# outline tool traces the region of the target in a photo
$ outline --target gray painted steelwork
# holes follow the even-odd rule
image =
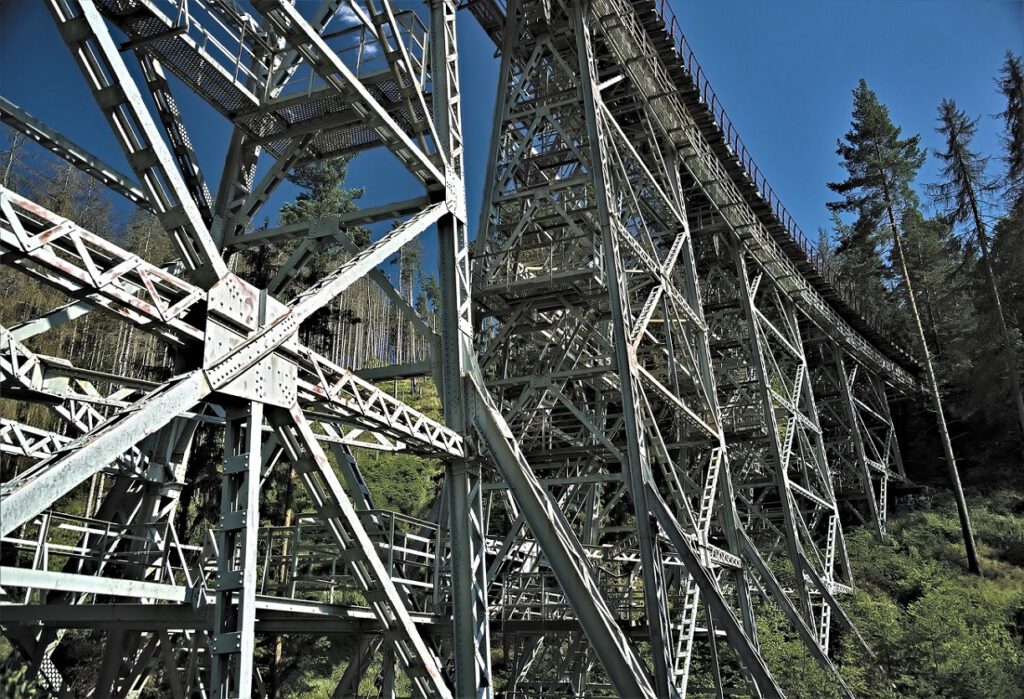
[[[293,3],[284,0],[47,0],[48,7],[128,161],[133,175],[119,173],[10,102],[0,99],[0,118],[159,218],[181,261],[160,268],[11,191],[0,188],[0,245],[4,263],[74,300],[0,332],[0,390],[17,401],[47,405],[59,430],[0,419],[0,450],[24,466],[0,488],[0,627],[56,695],[72,691],[53,658],[67,628],[104,629],[95,692],[122,697],[159,680],[173,696],[248,697],[268,691],[253,654],[260,634],[348,634],[355,640],[334,696],[354,695],[373,666],[381,696],[394,696],[404,681],[416,696],[575,696],[682,697],[690,693],[782,695],[759,651],[756,618],[774,604],[843,692],[850,692],[827,654],[834,626],[860,639],[840,605],[851,586],[841,523],[863,521],[884,537],[888,482],[904,478],[887,397],[916,390],[902,353],[881,344],[801,242],[746,155],[694,62],[650,0],[469,0],[463,4],[500,48],[501,67],[484,202],[475,244],[468,242],[455,0],[431,0],[417,13],[388,0]],[[363,151],[398,161],[419,191],[394,191],[382,205],[335,217],[257,230],[251,222],[294,167]],[[367,276],[430,347],[430,358],[380,367],[341,367],[300,342],[299,326]],[[31,351],[31,339],[96,312],[156,337],[176,356],[176,375],[163,383],[98,372]],[[379,510],[351,448],[417,453],[442,460],[445,468],[429,518]],[[199,544],[179,542],[183,483],[200,425],[223,435],[220,516]],[[218,192],[210,193],[171,89],[170,74],[208,103],[233,129]],[[434,328],[379,268],[411,241],[437,232],[440,323]],[[276,526],[260,526],[264,481],[283,469],[308,496],[314,510]],[[294,251],[264,290],[234,274],[231,253],[294,240]],[[438,384],[444,419],[433,419],[386,392],[387,381],[426,376]],[[327,245],[338,245],[350,258],[299,295],[283,296],[303,267]],[[90,489],[88,512],[69,516],[53,509],[62,496]],[[392,229],[361,250],[345,229],[391,223]],[[338,33],[336,15],[352,22]]]

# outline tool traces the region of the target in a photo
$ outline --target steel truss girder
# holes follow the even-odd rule
[[[146,402],[136,404],[91,435],[88,448],[76,450],[70,458],[36,468],[45,476],[49,473],[60,473],[61,477],[80,477],[72,463],[80,463],[87,469],[86,462],[91,456],[99,464],[108,459],[105,455],[120,452],[119,441],[122,437],[136,438],[157,427],[163,418],[155,413],[171,415],[180,412],[185,405],[203,397],[213,389],[222,388],[229,389],[231,380],[261,360],[267,353],[288,344],[285,351],[289,359],[302,365],[310,378],[303,380],[292,389],[292,395],[300,394],[308,406],[323,419],[355,422],[394,435],[416,438],[416,433],[422,433],[430,444],[441,447],[442,451],[460,457],[464,454],[459,435],[416,413],[345,370],[333,365],[302,347],[290,343],[290,337],[303,319],[322,306],[368,270],[381,262],[441,216],[457,212],[464,223],[464,207],[461,180],[461,136],[456,140],[447,140],[447,156],[458,164],[459,172],[450,168],[444,177],[435,177],[434,186],[446,190],[442,203],[431,205],[424,201],[411,220],[387,236],[387,242],[370,250],[356,254],[352,263],[299,296],[287,312],[284,321],[259,330],[239,347],[227,363],[211,360],[202,372],[193,371],[183,376],[184,389],[172,381],[170,392],[175,395],[174,404],[155,411],[146,409]],[[51,264],[47,274],[36,274],[49,283],[65,284],[70,272],[75,270],[75,262],[81,261],[87,274],[78,276],[76,288],[66,290],[77,292],[90,288],[99,291],[139,264],[140,260],[115,249],[105,249],[99,241],[80,229],[71,231],[74,245],[61,250],[54,260],[68,257],[68,251],[75,261],[70,264]],[[162,305],[167,294],[136,274],[120,296],[116,292],[103,308],[122,315],[141,326],[149,326],[166,335],[169,319],[173,325],[176,315],[170,306]],[[442,49],[435,52],[435,61],[449,78],[453,78],[456,70],[454,40],[454,4],[438,2],[434,10],[435,20],[442,22],[433,45]],[[436,671],[437,664],[421,644],[414,655],[420,656],[420,661],[412,661],[404,640],[400,638],[395,641],[406,651],[398,654],[409,668],[429,660],[424,679],[415,680],[426,694],[443,695],[447,694]],[[37,247],[28,241],[31,236],[22,227],[10,231],[10,243],[23,254],[27,269],[39,270],[38,259],[29,259]],[[446,110],[454,110],[454,118],[447,112],[438,120],[446,124],[445,134],[458,133],[458,94],[457,86],[449,92],[450,100],[445,103]],[[9,492],[5,498],[5,514],[9,509],[17,514],[19,503],[38,498],[26,496],[26,491],[18,486],[23,484],[7,484]],[[180,337],[172,337],[184,350],[203,338],[202,325],[194,334],[186,324]],[[130,310],[136,295],[136,288],[157,304],[145,308],[146,313],[132,317]],[[179,282],[177,291],[191,297],[190,302],[204,302],[209,299],[204,290]],[[236,680],[226,691],[232,693],[248,682],[249,673],[236,667],[226,674],[234,675]],[[102,682],[114,682],[121,671],[115,664],[106,664]],[[485,635],[473,651],[476,656],[489,661],[488,645]],[[14,229],[25,207],[15,213],[9,205],[4,213]],[[114,254],[114,261],[109,263],[104,256],[104,266],[97,267],[93,262],[97,259],[95,248],[100,248],[104,255]],[[113,654],[120,653],[117,649],[133,642],[120,636],[111,640]],[[485,687],[490,686],[489,667],[472,682]],[[178,132],[171,136],[187,146],[187,137],[177,124],[170,124]],[[486,634],[487,624],[486,605],[477,617]],[[97,22],[91,28],[101,41],[106,37]],[[482,570],[482,543],[476,543],[478,566]],[[137,120],[145,120],[141,110],[133,103],[136,113],[129,115]],[[230,641],[233,637],[213,638],[215,646],[222,650],[220,640]],[[44,490],[37,479],[30,487],[41,494]],[[23,376],[22,366],[13,366],[12,375]],[[98,270],[107,269],[118,266],[108,278]],[[465,248],[465,232],[454,241]],[[464,293],[460,308],[468,308],[468,294]],[[462,274],[462,287],[468,291],[468,275]],[[251,623],[250,630],[241,633],[240,639],[251,639]],[[5,518],[4,527],[14,526],[19,522]],[[386,576],[377,575],[379,583],[387,587]],[[289,160],[277,171],[283,173],[293,160]],[[168,276],[163,283],[173,285],[176,280]],[[436,78],[433,84],[442,86],[445,80]],[[461,375],[456,374],[452,383],[462,382]],[[258,431],[248,430],[250,441]],[[408,627],[400,636],[412,636]],[[244,663],[247,653],[236,654]],[[117,420],[123,418],[129,422],[119,426]],[[156,420],[143,427],[141,421]],[[154,648],[155,637],[146,648]],[[249,208],[245,213],[251,217],[253,209]],[[438,159],[443,161],[445,156],[438,152]],[[167,95],[156,95],[158,102]],[[460,332],[467,333],[464,322]],[[376,413],[378,418],[365,419]],[[12,352],[11,357],[18,357],[18,352]],[[283,7],[282,11],[290,11],[290,7]],[[264,190],[274,186],[272,181]],[[85,15],[92,9],[85,7]],[[135,414],[125,419],[127,413]],[[389,22],[395,21],[392,14]]]
[[[227,274],[227,268],[217,251],[196,202],[191,198],[186,184],[142,99],[140,91],[119,52],[93,0],[49,0],[48,7],[136,176],[147,198],[174,242],[186,266],[200,285],[207,288]]]
[[[30,479],[21,477],[16,484],[7,483],[6,502],[7,511],[2,531],[7,533],[44,509],[47,505],[127,451],[141,438],[156,431],[176,415],[189,410],[213,391],[224,388],[280,346],[290,343],[300,323],[350,285],[360,276],[386,259],[439,216],[443,206],[434,205],[390,233],[380,242],[357,255],[348,263],[297,297],[283,315],[263,327],[244,342],[208,362],[206,366],[175,378],[153,390],[141,401],[107,420],[66,456],[55,456],[37,465]],[[339,408],[343,414],[362,413],[361,409],[351,410],[342,400],[350,390],[358,396],[362,387],[370,385],[343,371],[340,380],[334,381],[331,364],[300,347],[290,349],[311,367],[317,382],[291,387],[294,394],[301,391],[326,404],[328,409]],[[387,415],[396,407],[406,415],[406,426],[411,432],[426,428],[428,434],[442,434],[434,422],[421,417],[413,422],[408,416],[410,412],[398,401],[386,399],[382,391],[371,388],[370,392],[381,407],[389,428],[400,428],[404,426]],[[9,221],[17,220],[4,197],[14,196],[2,190],[0,199]],[[92,274],[92,283],[99,285],[98,275]],[[122,252],[127,259],[138,259]],[[109,248],[121,253],[114,245]]]
[[[879,541],[884,537],[887,517],[887,494],[890,481],[904,479],[902,461],[889,408],[885,383],[870,367],[844,355],[838,346],[815,333],[811,338],[810,366],[822,421],[823,432],[831,460],[837,471],[837,496],[850,506],[850,511],[867,523]]]
[[[161,0],[135,0],[133,13],[108,0],[50,0],[63,35],[76,54],[142,185],[138,190],[172,233],[195,277],[187,282],[4,190],[0,233],[6,262],[82,300],[3,332],[3,382],[22,397],[54,403],[61,418],[84,436],[70,448],[59,436],[11,421],[0,422],[0,450],[41,460],[3,490],[5,520],[12,504],[16,524],[47,522],[53,498],[128,453],[101,510],[110,524],[172,523],[185,461],[175,429],[226,420],[225,497],[221,541],[169,572],[144,557],[124,582],[103,577],[103,565],[20,580],[39,590],[55,584],[71,602],[105,589],[212,604],[217,627],[196,632],[144,626],[115,628],[101,668],[100,692],[138,689],[162,663],[174,695],[263,691],[250,669],[255,608],[287,613],[287,603],[251,594],[258,486],[285,456],[311,493],[344,567],[353,572],[373,611],[314,627],[386,636],[360,645],[334,695],[353,691],[375,652],[383,654],[383,692],[394,692],[397,668],[409,675],[421,695],[451,695],[444,644],[431,645],[403,564],[388,568],[379,555],[382,530],[361,476],[342,446],[368,430],[393,446],[446,457],[445,497],[435,510],[435,526],[447,521],[448,550],[434,552],[434,602],[451,604],[455,694],[486,697],[493,694],[490,632],[501,633],[515,608],[496,589],[545,603],[528,581],[548,579],[563,622],[510,621],[522,643],[508,689],[526,688],[539,655],[549,651],[576,693],[607,679],[614,691],[629,696],[683,696],[696,643],[707,643],[716,693],[725,694],[717,667],[721,639],[738,655],[752,684],[766,697],[780,694],[758,651],[751,585],[776,601],[825,668],[830,614],[852,629],[839,604],[844,554],[829,466],[832,407],[818,398],[821,366],[805,355],[807,318],[826,329],[848,420],[862,436],[852,447],[863,493],[875,492],[863,470],[900,462],[891,434],[883,380],[906,384],[904,375],[854,332],[809,288],[738,199],[700,133],[677,99],[632,2],[514,2],[507,23],[494,2],[470,5],[505,49],[484,224],[501,235],[484,236],[474,277],[468,259],[454,1],[431,0],[429,43],[411,44],[391,3],[350,4],[384,54],[397,97],[384,99],[379,80],[347,67],[320,36],[340,2],[326,0],[308,21],[284,0],[259,0],[263,26],[219,2],[210,8],[240,34],[233,75],[191,35],[199,21],[179,25],[156,9]],[[245,229],[289,169],[322,155],[318,139],[350,118],[331,114],[310,122],[280,123],[285,110],[306,103],[281,91],[302,61],[326,84],[307,98],[346,100],[426,189],[426,195],[352,217],[255,233]],[[301,321],[368,274],[430,341],[447,424],[435,422],[294,340]],[[164,385],[106,376],[125,388],[105,396],[88,387],[89,373],[67,366],[75,387],[58,387],[48,358],[34,356],[21,342],[97,308],[153,333],[185,357],[207,343],[212,320],[246,326],[231,357],[213,352]],[[699,291],[708,258],[694,253],[710,215],[740,240],[751,269],[732,272],[758,377],[744,385],[733,378],[734,346],[712,361],[721,310]],[[216,202],[211,203],[160,64],[228,115],[236,127]],[[436,334],[396,292],[376,265],[433,224],[440,232],[441,330]],[[251,325],[232,309],[210,310],[226,286],[250,290],[226,270],[220,250],[301,238],[300,248],[259,303],[267,310]],[[338,244],[356,257],[285,307],[272,299],[319,248],[318,238]],[[110,79],[129,75],[99,14],[124,30],[141,61],[170,149],[132,86],[111,89]],[[289,399],[276,405],[239,397],[241,381],[273,362],[295,368]],[[769,433],[756,462],[736,444],[729,419],[745,408],[760,413],[758,427]],[[364,252],[353,249],[343,226],[411,217]],[[764,562],[779,542],[792,561],[798,604]],[[118,540],[127,551],[185,551],[160,532]],[[202,592],[208,566],[219,556],[222,579],[241,577],[241,587]],[[196,684],[201,645],[215,650],[214,687]],[[202,77],[210,73],[242,99],[242,109],[229,111]],[[794,511],[781,526],[766,509],[766,492],[778,492]],[[237,406],[256,414],[266,411],[275,430],[241,427]],[[260,184],[252,182],[261,145],[278,160]],[[54,642],[48,632],[27,640],[44,668]],[[621,628],[638,609],[655,622],[649,635]],[[319,443],[331,444],[354,500],[342,489]],[[653,676],[632,643],[641,636],[655,647]],[[473,300],[496,333],[474,338]],[[177,46],[202,65],[191,77],[170,54]],[[421,375],[431,367],[421,363],[367,375]],[[569,629],[564,647],[536,630]],[[538,678],[547,693],[564,692],[565,683]],[[629,583],[611,590],[609,566]],[[768,485],[751,479],[770,460]],[[178,658],[184,653],[192,661],[178,682]],[[167,28],[145,35],[146,16]],[[127,176],[111,182],[132,194]],[[103,165],[79,158],[86,172]],[[129,510],[110,511],[119,496]]]
[[[486,207],[477,253],[477,301],[499,328],[483,352],[489,387],[500,396],[499,406],[530,459],[538,455],[557,483],[566,483],[562,516],[581,527],[590,544],[624,538],[606,519],[619,502],[629,502],[636,523],[626,528],[640,535],[612,545],[639,549],[633,575],[642,580],[655,666],[654,684],[660,697],[685,692],[686,668],[697,621],[695,596],[678,621],[670,602],[663,567],[673,559],[712,601],[713,617],[733,634],[744,627],[722,595],[713,565],[693,552],[694,545],[707,546],[714,511],[733,507],[718,498],[717,470],[723,461],[722,436],[684,204],[673,173],[672,157],[661,152],[656,125],[645,124],[627,135],[617,113],[620,96],[630,91],[628,84],[594,79],[595,43],[611,41],[581,4],[512,3],[506,28],[496,122],[488,171],[495,173],[485,192]],[[619,460],[623,483],[600,513],[578,514],[575,495],[600,483],[597,469],[611,468]],[[747,635],[732,636],[763,692],[778,691]],[[671,492],[671,510],[656,511],[649,501],[657,487]],[[580,663],[573,672],[587,672],[585,656],[559,663]],[[748,607],[741,614],[748,623],[753,617]],[[552,574],[563,573],[552,560]]]
[[[831,671],[818,647],[826,648],[836,591],[850,589],[842,583],[849,575],[832,478],[811,384],[799,313],[771,279],[748,268],[747,253],[738,239],[703,232],[698,224],[699,262],[705,281],[705,305],[717,339],[712,348],[718,357],[719,385],[728,442],[739,467],[735,484],[741,500],[740,510],[759,551],[769,556],[780,549],[790,562],[789,586],[794,589],[802,625],[815,630],[815,647],[809,650]],[[782,593],[783,587],[766,580],[766,588],[792,620],[791,603]]]
[[[72,440],[62,435],[4,418],[0,418],[0,452],[33,458],[49,455],[64,448]]]

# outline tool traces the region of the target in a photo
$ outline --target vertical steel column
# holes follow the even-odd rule
[[[808,623],[813,624],[812,605],[802,571],[802,550],[787,466],[782,447],[782,439],[776,419],[766,366],[761,332],[743,251],[738,241],[731,241],[730,245],[739,284],[740,303],[746,323],[750,343],[752,363],[756,374],[762,407],[764,424],[770,445],[771,457],[774,462],[774,478],[785,528],[784,543],[793,571],[793,576],[801,611]]]
[[[661,697],[675,696],[676,690],[673,682],[672,639],[668,615],[668,605],[661,551],[647,501],[647,487],[655,487],[649,457],[638,413],[641,409],[635,352],[630,344],[632,313],[628,305],[625,275],[619,253],[619,233],[621,224],[611,218],[606,139],[598,113],[601,98],[595,74],[596,70],[587,20],[590,2],[572,2],[579,76],[586,123],[586,134],[601,239],[614,346],[615,365],[619,379],[628,460],[621,465],[627,475],[630,495],[633,500],[639,539],[639,552],[644,575],[643,588],[656,690]]]
[[[870,466],[867,460],[863,438],[851,388],[851,384],[840,349],[833,343],[830,349],[833,354],[841,392],[848,421],[848,426],[854,447],[862,483],[861,484],[868,507],[871,527],[877,540],[882,541],[885,535],[883,514],[879,507],[876,497]],[[887,479],[887,474],[882,476]]]
[[[397,699],[395,679],[396,661],[393,644],[385,644],[382,655],[382,665],[380,679],[380,688],[379,699]]]
[[[215,699],[248,698],[252,692],[255,614],[257,531],[259,524],[259,494],[263,416],[263,404],[252,400],[239,407],[227,407],[222,475],[221,510],[218,535],[216,602],[211,642],[212,648],[212,682]]]
[[[622,696],[651,698],[656,697],[644,666],[629,640],[618,623],[614,613],[598,586],[593,570],[582,547],[564,518],[531,470],[508,427],[481,383],[475,386],[477,395],[474,421],[504,477],[522,509],[523,515],[552,569],[616,691]]]
[[[872,374],[871,379],[872,388],[878,400],[881,413],[884,418],[887,428],[887,434],[884,447],[886,456],[891,457],[895,464],[897,472],[902,478],[906,478],[902,457],[892,417],[884,381],[877,374]],[[884,463],[888,464],[888,457]],[[883,508],[886,503],[882,502]]]
[[[382,639],[379,635],[371,637],[363,635],[353,649],[349,662],[332,694],[332,699],[346,699],[357,695],[360,682],[370,665],[373,657],[382,644]]]
[[[474,354],[468,241],[466,219],[462,128],[455,20],[457,5],[453,0],[430,0],[430,61],[433,90],[433,121],[437,136],[439,154],[445,165],[445,190],[434,194],[444,198],[449,212],[438,221],[441,298],[441,353],[433,359],[439,363],[442,401],[446,424],[465,436],[469,429],[467,385],[468,362]],[[490,658],[490,641],[480,462],[466,458],[447,462],[446,481],[451,554],[451,574],[457,697],[491,698],[493,691]]]
[[[712,505],[717,507],[718,520],[731,552],[741,556],[743,550],[740,535],[743,528],[737,509],[730,456],[727,446],[721,405],[719,401],[716,375],[711,356],[709,330],[699,335],[698,372],[713,404],[718,432],[717,454],[720,461],[720,474],[717,480],[717,497]],[[707,322],[698,281],[699,277],[692,233],[687,212],[688,203],[679,178],[682,161],[679,151],[673,150],[664,154],[673,192],[678,192],[679,202],[687,229],[691,230],[690,241],[680,252],[680,262],[686,269],[687,298],[693,299],[696,311],[703,322]],[[741,565],[732,576],[743,631],[754,649],[759,648],[759,644],[749,575],[745,567]],[[717,651],[712,653],[717,690],[721,690],[721,672],[717,662]],[[710,629],[711,619],[711,606],[707,600],[700,600],[700,591],[697,587],[695,600],[704,604]],[[750,681],[751,691],[758,695],[759,685]],[[682,691],[686,691],[687,672],[680,686]],[[715,649],[715,640],[711,636],[711,647]],[[686,665],[688,670],[691,659],[687,658]]]
[[[807,417],[813,428],[810,438],[814,461],[822,487],[831,510],[827,513],[825,548],[824,552],[814,552],[822,568],[821,576],[811,575],[820,596],[820,615],[818,620],[819,644],[827,653],[829,643],[832,606],[829,602],[834,600],[829,589],[824,589],[835,581],[835,568],[837,552],[841,558],[842,568],[849,576],[849,567],[843,533],[841,528],[832,475],[827,458],[822,429],[812,388],[810,372],[799,326],[797,311],[792,305],[787,305],[785,312],[789,323],[794,332],[793,337],[798,343],[802,376],[800,398],[807,412]],[[804,567],[813,569],[811,559],[805,550],[802,554]],[[816,522],[804,523],[806,533],[810,538],[809,528],[815,526]],[[825,557],[821,561],[820,553]]]

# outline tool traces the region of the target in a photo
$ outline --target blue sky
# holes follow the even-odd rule
[[[976,148],[997,155],[1000,123],[991,116],[1005,108],[993,82],[1006,50],[1024,53],[1024,3],[1020,0],[849,0],[754,2],[747,0],[672,0],[671,5],[708,76],[757,163],[798,223],[810,234],[830,221],[824,203],[832,198],[824,183],[843,177],[835,155],[835,142],[849,126],[852,88],[864,76],[906,133],[921,133],[925,147],[942,146],[934,129],[937,106],[943,97],[953,97],[970,115],[981,116]],[[126,172],[127,167],[66,48],[62,44],[41,0],[9,0],[0,3],[0,93]],[[468,13],[460,13],[460,44],[471,234],[475,236],[496,92],[497,68],[493,47]],[[219,177],[229,129],[225,120],[182,88],[177,92],[208,180],[215,185]],[[389,186],[398,168],[376,154],[359,156],[353,163],[350,181],[366,186],[365,205],[398,198]],[[935,161],[930,159],[920,175],[923,183],[935,180]],[[295,194],[285,189],[274,204]],[[433,256],[428,243],[425,262],[430,266]]]
[[[758,2],[723,0],[673,0],[672,5],[692,46],[749,150],[788,209],[808,235],[830,222],[824,203],[834,197],[824,184],[845,177],[835,154],[836,140],[848,130],[852,105],[851,91],[863,76],[906,134],[921,133],[923,147],[944,147],[935,131],[937,108],[943,97],[953,98],[970,116],[980,116],[975,147],[983,153],[998,155],[1001,122],[991,116],[1006,109],[993,81],[1008,51],[1024,53],[1024,3],[1020,0],[845,0]],[[937,180],[937,162],[930,157],[920,172],[920,184]]]

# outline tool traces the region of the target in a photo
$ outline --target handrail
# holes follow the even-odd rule
[[[706,76],[705,72],[681,30],[679,21],[666,0],[659,0],[655,7],[669,35],[674,41],[674,48],[697,91],[700,101],[706,105],[717,126],[721,130],[727,146],[757,190],[758,196],[766,203],[790,238],[801,247],[808,261],[822,278],[837,292],[847,306],[861,317],[871,328],[894,344],[891,332],[883,327],[875,313],[868,311],[856,295],[849,281],[843,278],[834,262],[822,255],[817,246],[811,242],[786,208],[749,153],[739,134]]]
[[[666,0],[652,0],[652,4],[673,44],[673,48],[679,59],[681,68],[687,72],[701,102],[707,106],[716,125],[721,130],[725,144],[755,188],[759,197],[769,208],[786,234],[799,245],[807,261],[830,288],[836,292],[845,306],[860,318],[875,333],[904,354],[904,359],[912,361],[896,340],[891,330],[883,326],[877,314],[866,308],[848,279],[844,278],[834,261],[824,256],[815,244],[811,242],[786,208],[752,157],[706,76],[705,72],[681,30],[681,24]],[[505,0],[490,0],[501,15],[507,15],[507,4]],[[474,7],[485,4],[485,0],[468,0],[467,6]]]

